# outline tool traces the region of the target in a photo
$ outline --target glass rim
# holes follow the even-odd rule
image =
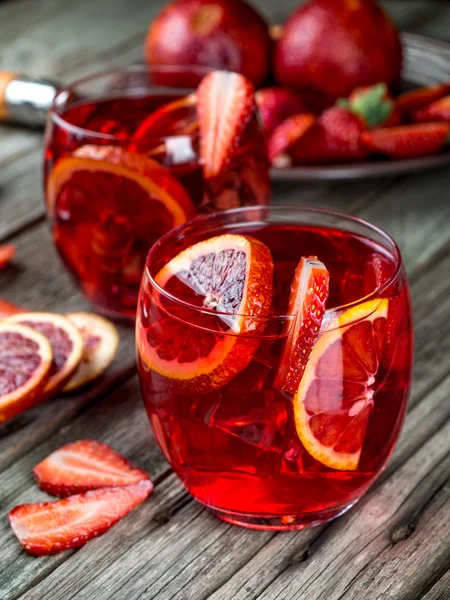
[[[383,296],[383,292],[389,288],[398,278],[403,268],[403,263],[399,247],[393,238],[381,228],[359,217],[335,210],[304,205],[288,205],[278,204],[276,205],[241,207],[219,212],[215,212],[197,216],[185,223],[174,228],[165,234],[152,245],[147,255],[144,273],[158,293],[169,300],[188,309],[210,315],[251,319],[255,321],[274,321],[278,320],[289,321],[296,318],[296,314],[272,314],[261,316],[239,313],[230,313],[213,310],[194,305],[173,295],[158,284],[150,272],[149,265],[154,254],[172,237],[176,238],[180,233],[192,227],[201,228],[204,223],[207,227],[208,223],[216,219],[230,215],[236,215],[248,213],[249,211],[276,210],[293,213],[299,211],[306,213],[313,213],[324,214],[355,223],[368,228],[379,235],[391,244],[394,251],[395,269],[389,278],[380,285],[376,286],[370,293],[349,303],[325,309],[323,324],[330,320],[330,315],[358,306],[365,302],[379,298],[381,303]],[[377,310],[377,305],[373,312]],[[241,224],[245,224],[244,220]]]
[[[99,70],[75,79],[67,84],[59,88],[52,101],[48,114],[52,121],[65,130],[73,133],[103,140],[126,142],[132,141],[132,136],[123,138],[110,133],[103,133],[75,125],[66,120],[59,112],[57,106],[58,100],[64,95],[68,96],[74,91],[77,86],[83,85],[101,78],[125,72],[142,72],[169,73],[175,71],[179,73],[190,73],[195,72],[200,75],[205,75],[214,70],[210,67],[199,65],[155,65],[138,64],[134,65],[128,65]],[[167,85],[155,86],[179,92],[188,94],[193,92],[195,88],[176,87]],[[166,139],[169,137],[178,137],[191,138],[193,134],[183,134],[179,136],[164,136],[157,139]]]

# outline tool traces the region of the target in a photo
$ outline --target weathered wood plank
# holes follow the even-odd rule
[[[421,600],[450,600],[450,567],[447,572],[427,593]]]

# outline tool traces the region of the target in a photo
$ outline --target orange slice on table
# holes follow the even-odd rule
[[[318,461],[331,468],[341,470],[355,470],[358,466],[367,426],[373,407],[374,384],[380,361],[388,311],[388,299],[375,299],[348,309],[331,323],[319,338],[311,353],[294,400],[294,413],[297,432],[306,450]]]
[[[204,392],[224,385],[249,364],[259,345],[258,335],[264,332],[272,301],[273,262],[269,249],[261,242],[253,238],[234,234],[224,234],[198,243],[182,251],[159,272],[155,279],[158,284],[174,297],[182,299],[190,305],[168,301],[161,295],[156,293],[147,308],[150,325],[143,335],[138,335],[137,342],[141,358],[147,367],[172,381],[174,385]],[[192,304],[202,310],[192,309]]]
[[[43,389],[47,382],[52,364],[52,349],[48,340],[40,333],[28,327],[5,320],[0,325],[0,422],[6,421],[37,403],[41,400]]]

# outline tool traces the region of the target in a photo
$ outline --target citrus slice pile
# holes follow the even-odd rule
[[[240,235],[224,234],[198,243],[181,252],[167,264],[156,276],[155,281],[170,294],[202,309],[197,311],[172,303],[164,310],[164,298],[155,296],[150,310],[155,311],[149,328],[137,338],[138,348],[143,362],[153,371],[170,379],[174,384],[202,391],[213,389],[224,385],[249,364],[259,345],[258,339],[253,334],[263,333],[266,324],[264,318],[269,314],[272,298],[273,261],[269,249],[261,242],[253,238]]]
[[[27,326],[44,335],[51,344],[53,358],[49,379],[42,393],[51,395],[59,391],[74,372],[81,360],[83,352],[83,339],[78,329],[73,323],[63,316],[51,313],[39,312],[31,313],[20,313],[7,318],[7,322],[14,322]]]
[[[367,425],[372,411],[375,377],[379,366],[385,333],[388,308],[388,299],[374,299],[350,308],[330,323],[321,335],[312,350],[294,399],[294,413],[297,432],[306,450],[317,460],[328,467],[339,470],[355,470],[358,465]]]
[[[47,339],[41,334],[28,327],[11,322],[3,321],[0,325],[0,422],[5,421],[33,405],[41,393],[48,379],[52,362],[52,349]]]
[[[59,235],[56,229],[56,241],[65,259],[83,282],[95,284],[113,274],[116,282],[121,275],[125,283],[139,284],[149,247],[164,233],[172,228],[185,222],[195,214],[195,209],[184,187],[171,175],[170,171],[149,158],[125,150],[119,147],[85,145],[76,150],[73,155],[60,160],[50,174],[47,185],[48,214],[57,221],[57,225],[67,230],[65,235]],[[80,242],[76,244],[71,243],[75,236]]]

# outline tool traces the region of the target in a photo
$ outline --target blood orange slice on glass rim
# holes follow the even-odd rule
[[[51,345],[53,357],[49,379],[42,393],[47,397],[58,392],[75,371],[83,356],[83,339],[76,326],[66,318],[59,314],[40,312],[30,312],[28,313],[20,313],[7,318],[6,322],[15,322],[29,327],[45,336]]]
[[[142,359],[147,367],[171,380],[174,385],[204,392],[224,385],[249,364],[260,343],[259,336],[264,333],[272,301],[273,263],[270,251],[263,243],[253,238],[234,234],[224,234],[193,245],[181,252],[162,268],[155,278],[155,282],[173,298],[180,298],[184,302],[170,301],[155,289],[148,310],[153,312],[149,328],[141,335],[137,336],[138,348]]]
[[[47,381],[52,363],[52,350],[49,342],[43,335],[28,327],[4,320],[0,324],[0,422],[5,421],[11,418],[39,402],[42,390]]]
[[[329,293],[329,274],[324,264],[314,256],[301,258],[296,269],[292,283],[288,309],[288,314],[296,316],[295,320],[284,345],[278,370],[275,380],[275,387],[292,394],[296,392],[312,349],[318,337]]]
[[[374,299],[350,308],[331,322],[320,336],[312,350],[297,392],[294,398],[294,414],[297,432],[306,450],[317,460],[328,467],[339,470],[357,470],[367,426],[373,407],[374,384],[383,348],[389,300],[385,299]]]

